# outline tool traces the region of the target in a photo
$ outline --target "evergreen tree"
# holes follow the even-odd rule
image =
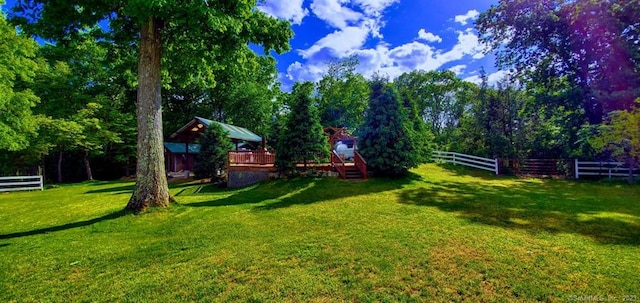
[[[228,152],[233,149],[233,145],[228,136],[228,135],[218,123],[211,123],[207,128],[200,140],[200,152],[196,158],[194,165],[194,171],[195,177],[199,179],[206,178],[212,178],[212,181],[216,181],[217,171],[222,171],[226,169],[228,156]]]
[[[409,168],[416,167],[419,163],[420,157],[414,141],[413,128],[408,118],[407,110],[402,105],[399,99],[397,91],[384,79],[372,79],[370,100],[364,126],[359,136],[359,151],[367,161],[369,168],[377,174],[391,176],[400,176],[405,174]]]
[[[429,162],[431,158],[431,155],[435,147],[435,137],[428,129],[421,116],[419,113],[418,106],[416,100],[409,97],[406,90],[402,89],[400,93],[402,104],[407,112],[408,123],[411,127],[408,129],[414,146],[417,152],[418,160],[420,164]]]
[[[294,170],[296,163],[302,162],[306,163],[310,160],[315,160],[328,156],[328,144],[321,125],[319,115],[311,97],[315,85],[309,81],[304,83],[296,83],[291,94],[291,110],[285,128],[281,130],[278,142],[276,148],[276,165],[281,172],[290,172]]]

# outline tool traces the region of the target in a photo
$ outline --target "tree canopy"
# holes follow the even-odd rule
[[[143,1],[137,0],[115,2],[103,0],[82,1],[19,0],[16,5],[13,19],[27,32],[58,41],[73,41],[85,30],[107,20],[113,30],[103,36],[125,45],[138,42],[137,109],[138,138],[136,188],[126,208],[138,213],[150,206],[168,206],[170,199],[164,166],[162,141],[163,131],[162,127],[161,92],[163,73],[170,76],[183,86],[193,83],[202,83],[215,81],[212,70],[222,62],[222,58],[251,43],[263,45],[266,53],[272,50],[283,52],[289,49],[288,40],[293,36],[288,22],[277,20],[255,9],[256,0],[245,0],[222,2]]]
[[[29,136],[35,134],[37,127],[36,120],[31,109],[38,103],[39,99],[25,83],[32,82],[41,66],[36,59],[38,47],[35,41],[27,36],[19,35],[14,27],[8,24],[3,14],[0,13],[0,150],[16,151],[26,149],[29,145]]]
[[[583,0],[573,1],[517,0],[501,0],[498,5],[494,5],[480,16],[476,24],[482,40],[490,46],[490,50],[496,50],[498,67],[511,68],[520,75],[535,82],[552,85],[555,79],[565,77],[580,90],[580,109],[584,111],[591,124],[599,124],[609,112],[617,110],[628,110],[634,107],[633,101],[640,93],[640,50],[638,46],[639,36],[640,2],[624,0],[602,1]]]

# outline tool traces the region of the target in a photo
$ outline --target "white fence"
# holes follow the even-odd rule
[[[499,168],[497,159],[491,159],[458,153],[452,152],[434,151],[432,156],[434,161],[444,162],[451,163],[455,165],[462,165],[476,168],[486,170],[493,172],[497,175],[499,174]]]
[[[14,176],[10,177],[0,177],[0,192],[18,191],[29,190],[43,190],[43,181],[42,176]]]
[[[582,176],[598,176],[611,178],[614,177],[627,177],[629,174],[629,169],[624,162],[602,162],[584,161],[580,161],[576,159],[575,162],[575,178],[578,179]],[[639,172],[635,172],[636,176]]]

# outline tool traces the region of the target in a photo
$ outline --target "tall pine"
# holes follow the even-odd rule
[[[359,151],[367,162],[370,169],[377,175],[396,177],[404,175],[409,169],[418,166],[420,159],[419,152],[414,141],[413,126],[408,117],[407,109],[401,103],[396,89],[388,83],[386,79],[375,78],[371,83],[371,92],[365,124],[359,135]]]
[[[295,83],[291,96],[291,109],[286,126],[281,132],[276,148],[276,165],[281,172],[291,172],[295,170],[296,163],[304,163],[328,156],[328,145],[326,136],[324,134],[317,109],[314,105],[311,96],[315,85],[311,82]]]

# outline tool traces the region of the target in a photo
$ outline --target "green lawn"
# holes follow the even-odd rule
[[[134,183],[96,182],[62,186],[45,192],[0,193],[0,301],[30,302],[107,301],[156,302],[183,301],[293,301],[297,302],[368,301],[575,301],[583,299],[640,300],[640,187],[621,183],[507,178],[456,168],[424,165],[402,180],[373,179],[366,182],[349,183],[334,179],[303,179],[272,181],[241,190],[224,190],[196,184],[174,185],[171,190],[178,201],[168,210],[156,210],[137,216],[122,212]]]

